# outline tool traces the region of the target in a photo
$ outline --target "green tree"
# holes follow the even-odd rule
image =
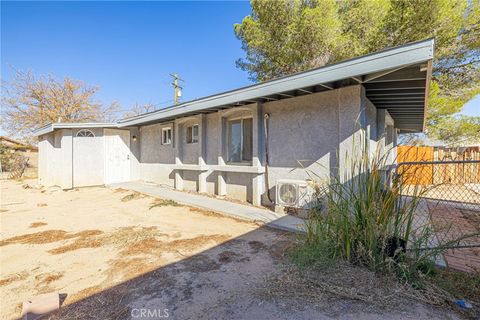
[[[244,18],[242,23],[234,25],[235,33],[246,53],[246,57],[237,61],[237,66],[247,72],[254,81],[263,81],[325,65],[345,59],[414,41],[435,37],[436,43],[432,89],[429,99],[427,123],[428,133],[433,138],[454,141],[480,131],[480,118],[461,116],[457,115],[464,103],[480,92],[480,6],[478,0],[324,0],[279,0],[273,1],[251,0],[252,14]],[[445,133],[441,129],[450,131]]]

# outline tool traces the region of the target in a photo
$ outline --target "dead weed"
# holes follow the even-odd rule
[[[180,204],[172,200],[162,199],[156,199],[151,205],[149,208],[150,210],[156,207],[171,206],[176,207],[181,206]]]
[[[121,198],[122,203],[123,202],[126,202],[134,200],[143,198],[144,196],[144,195],[138,192],[134,192]]]
[[[272,276],[267,279],[265,287],[260,292],[262,296],[268,299],[284,299],[289,302],[298,299],[314,303],[320,303],[332,298],[350,299],[365,302],[382,309],[401,306],[409,299],[420,301],[432,305],[441,305],[452,298],[443,291],[427,285],[421,290],[415,289],[408,285],[399,283],[394,277],[375,273],[363,267],[350,265],[346,263],[338,262],[335,266],[324,268],[314,268],[300,271],[297,267],[291,266],[278,276]]]

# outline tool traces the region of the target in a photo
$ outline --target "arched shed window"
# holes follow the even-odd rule
[[[86,129],[82,129],[78,131],[76,135],[78,137],[95,137],[94,133],[91,131]]]

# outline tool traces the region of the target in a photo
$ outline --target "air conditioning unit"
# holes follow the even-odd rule
[[[287,207],[299,208],[304,209],[310,209],[315,201],[315,190],[312,185],[311,182],[303,180],[297,180],[284,179],[280,180],[277,180],[276,189],[276,205]]]

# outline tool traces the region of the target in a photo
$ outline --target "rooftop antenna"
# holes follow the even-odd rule
[[[174,88],[174,103],[176,106],[179,102],[180,96],[181,98],[183,86],[182,88],[179,84],[179,81],[184,81],[175,73],[169,75],[173,77],[173,82],[171,83]]]

